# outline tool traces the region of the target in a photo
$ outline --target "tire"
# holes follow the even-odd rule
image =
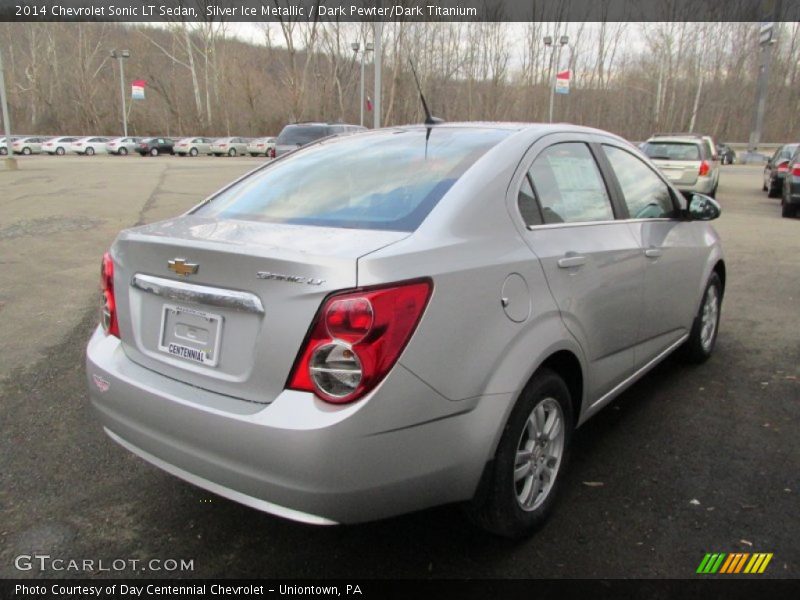
[[[770,179],[769,181],[767,194],[769,198],[775,198],[781,195],[775,185],[774,180]]]
[[[253,157],[257,157],[260,155],[257,153],[250,153],[250,156]]]
[[[710,277],[706,286],[701,304],[693,323],[689,337],[680,349],[681,357],[687,362],[695,364],[703,363],[711,356],[717,339],[723,294],[723,287],[718,275],[715,271]],[[715,304],[714,309],[709,305],[710,301]]]
[[[796,216],[796,208],[788,204],[782,199],[781,208],[781,213],[783,218],[792,218]]]
[[[92,156],[96,153],[95,152],[94,148],[91,147],[87,147],[85,151],[85,154],[88,156]]]
[[[494,459],[487,467],[476,495],[466,507],[467,516],[477,525],[488,532],[508,538],[521,538],[530,535],[545,523],[554,505],[561,479],[560,475],[565,469],[573,426],[572,404],[569,391],[563,379],[551,370],[542,368],[528,383],[516,403],[504,428]],[[541,436],[550,422],[555,430],[546,441],[536,441],[531,434],[537,431]],[[546,473],[552,474],[545,482]]]
[[[194,147],[190,149],[189,154],[190,156],[194,157],[198,156],[198,152],[197,148],[194,148]]]
[[[123,147],[120,147],[118,151],[118,155],[122,156],[126,156],[128,153],[127,149]]]
[[[156,148],[152,148],[149,152],[150,156],[158,156],[159,154],[159,150]]]
[[[24,147],[21,153],[26,156],[32,155],[31,154],[32,152],[30,148],[28,147]]]
[[[763,175],[762,177],[762,191],[768,191],[768,187],[766,178]]]
[[[718,188],[718,182],[717,182],[714,187],[709,193],[708,196],[712,198],[716,198],[716,196]]]
[[[7,148],[3,146],[4,147],[0,147],[0,155],[4,155],[3,156],[7,155]]]
[[[237,152],[235,148],[231,148],[228,152],[228,156],[231,157],[235,157],[237,156]]]
[[[65,149],[62,147],[58,147],[55,152],[55,154],[59,156],[63,156],[65,153]]]

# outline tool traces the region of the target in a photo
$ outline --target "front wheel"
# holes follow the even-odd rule
[[[63,156],[65,153],[65,149],[62,147],[58,147],[56,150],[56,155],[61,156]]]
[[[785,202],[785,200],[782,200],[781,208],[782,218],[791,218],[796,216],[796,207],[790,205]]]
[[[237,154],[237,152],[235,148],[231,148],[228,152],[228,156],[231,157],[235,157]]]
[[[87,147],[85,153],[87,156],[91,156],[95,154],[95,150],[91,147]]]
[[[488,467],[478,491],[466,510],[469,517],[480,527],[492,533],[511,538],[520,538],[531,534],[545,522],[553,507],[560,478],[566,464],[573,425],[572,405],[570,393],[563,379],[553,371],[545,368],[539,371],[526,386],[511,413],[498,446],[493,463]]]
[[[160,151],[156,148],[152,148],[149,153],[150,153],[151,156],[158,156],[159,152]]]
[[[30,148],[26,147],[24,147],[22,151],[22,154],[26,156],[28,156],[32,153]]]
[[[681,348],[681,353],[685,361],[698,364],[706,361],[711,355],[715,346],[718,332],[723,292],[722,284],[718,275],[715,271],[709,278],[698,313],[695,318],[689,337]]]
[[[768,198],[777,198],[780,194],[779,190],[778,190],[774,180],[771,177],[768,184]]]
[[[198,152],[197,148],[191,148],[190,153],[189,151],[190,156],[194,157],[198,156]]]
[[[124,156],[128,154],[128,152],[126,148],[122,147],[120,149],[119,147],[118,153],[119,155]]]

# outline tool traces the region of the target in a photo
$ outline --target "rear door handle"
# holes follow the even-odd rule
[[[558,266],[561,268],[568,268],[581,266],[586,263],[586,257],[582,256],[572,255],[561,258],[558,261]]]
[[[644,251],[646,257],[653,258],[657,258],[662,256],[663,255],[663,251],[659,248],[649,248]]]

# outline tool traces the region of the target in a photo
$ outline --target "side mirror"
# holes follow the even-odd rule
[[[692,220],[706,221],[713,220],[719,217],[721,213],[721,208],[718,202],[709,196],[695,193],[691,198],[688,210],[689,215]]]

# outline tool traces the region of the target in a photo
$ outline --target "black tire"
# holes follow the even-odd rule
[[[120,147],[118,151],[118,155],[123,156],[127,155],[128,153],[127,149],[123,147]]]
[[[716,196],[718,188],[718,182],[716,183],[714,187],[709,193],[708,196],[712,198],[716,198]]]
[[[251,158],[252,157],[256,157],[260,155],[257,153],[250,153]]]
[[[198,156],[198,152],[197,148],[194,148],[194,147],[190,149],[189,154],[190,156],[194,157]]]
[[[93,156],[95,153],[94,149],[91,147],[87,147],[85,151],[85,154],[88,156]]]
[[[158,148],[151,148],[149,152],[150,156],[154,156],[154,157],[159,155],[159,152]]]
[[[65,149],[62,147],[58,147],[55,152],[55,154],[59,156],[63,156],[65,153]]]
[[[520,538],[528,536],[544,524],[553,508],[564,470],[568,461],[569,446],[574,424],[569,390],[561,377],[551,370],[543,368],[529,381],[513,409],[506,424],[493,461],[487,467],[475,496],[465,508],[467,516],[479,527],[494,534],[510,538]],[[551,404],[554,399],[561,411],[561,432],[563,436],[563,444],[552,484],[539,504],[527,509],[523,508],[518,497],[518,483],[515,479],[519,446],[528,432],[527,423],[535,408],[544,403]]]
[[[768,187],[766,181],[762,175],[762,191],[768,191]]]
[[[775,184],[774,180],[770,179],[770,180],[767,193],[769,198],[776,198],[780,196],[781,195]]]
[[[7,148],[5,147],[0,147],[0,155],[4,155],[3,156],[7,155]]]
[[[689,337],[681,347],[679,353],[681,358],[686,362],[697,364],[705,362],[713,352],[718,334],[722,303],[724,290],[720,279],[717,273],[713,272],[708,280],[698,312],[695,317]],[[713,332],[709,343],[704,344],[703,339],[704,311],[712,288],[716,289],[717,306]]]
[[[28,147],[24,147],[22,150],[22,154],[26,156],[32,155],[31,154],[32,152],[30,148]]]
[[[792,218],[796,216],[796,207],[792,206],[788,204],[782,198],[781,209],[781,213],[783,218]]]
[[[228,156],[231,157],[235,157],[237,156],[237,152],[235,148],[231,148],[228,152]]]

